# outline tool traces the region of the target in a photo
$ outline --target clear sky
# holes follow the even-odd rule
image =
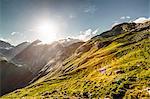
[[[114,23],[118,23],[131,21],[134,20],[139,17],[144,17],[148,18],[150,13],[149,8],[150,4],[150,0],[0,0],[0,39],[5,39],[11,42],[12,43],[17,44],[23,41],[29,40],[30,41],[37,39],[40,39],[39,32],[41,32],[47,27],[43,27],[45,23],[43,22],[50,22],[52,27],[51,33],[52,32],[57,32],[57,34],[57,38],[61,38],[69,36],[79,36],[82,32],[80,31],[85,31],[90,29],[94,30],[98,29],[100,34],[103,31],[110,29]],[[52,36],[56,36],[56,35],[52,35],[48,34],[47,37],[49,36],[50,39],[52,39]],[[37,29],[38,31],[35,30]]]

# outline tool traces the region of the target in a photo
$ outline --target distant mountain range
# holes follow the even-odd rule
[[[54,42],[51,44],[42,44],[40,40],[37,40],[31,43],[27,42],[24,42],[16,46],[14,46],[6,42],[2,41],[1,40],[2,43],[0,53],[0,62],[1,62],[0,66],[2,73],[2,81],[1,85],[3,86],[1,89],[2,95],[6,93],[29,84],[29,83],[33,82],[39,78],[47,74],[49,70],[49,69],[56,68],[55,66],[57,63],[57,65],[71,55],[75,50],[78,47],[84,42],[76,39],[68,38],[69,39],[64,39]],[[20,79],[15,82],[13,82],[17,80],[13,77],[11,76],[15,75],[20,74],[19,73],[21,74],[16,77],[19,78],[27,79],[28,80],[24,80]],[[8,75],[5,73],[10,71],[10,69],[14,72],[10,72],[9,75]],[[10,81],[10,78],[14,84],[9,84],[8,81]],[[22,72],[23,70],[24,72],[24,73]],[[4,79],[8,78],[7,79],[7,80]],[[17,70],[17,74],[16,72]]]
[[[144,99],[142,98],[148,99],[150,96],[150,21],[143,23],[123,23],[115,26],[111,29],[96,36],[85,42],[75,39],[70,38],[57,41],[50,44],[42,44],[41,41],[37,40],[31,43],[25,42],[17,46],[13,46],[8,43],[1,41],[0,50],[0,66],[2,73],[2,84],[3,86],[1,91],[2,99],[9,98],[40,98],[38,99],[45,98],[78,98],[84,99],[88,98],[92,98],[123,99],[121,98],[130,99]],[[11,84],[7,82],[12,82]]]

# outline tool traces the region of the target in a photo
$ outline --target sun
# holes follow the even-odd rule
[[[59,31],[59,27],[57,23],[52,21],[43,21],[45,22],[40,22],[36,28],[37,31],[39,35],[39,39],[44,43],[50,43],[56,40],[57,38],[57,34]]]

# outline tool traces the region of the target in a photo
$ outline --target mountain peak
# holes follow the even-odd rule
[[[14,47],[14,46],[7,42],[0,40],[0,48],[7,48],[5,49],[10,48]]]
[[[127,32],[142,31],[142,30],[149,31],[150,29],[150,21],[146,21],[145,23],[133,23],[135,22],[131,23],[129,23],[125,22],[127,23],[122,23],[114,26],[112,29],[102,33],[101,34],[94,37],[91,39],[98,37],[109,37],[116,36],[123,33]]]

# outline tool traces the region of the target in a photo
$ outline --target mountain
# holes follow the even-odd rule
[[[112,29],[105,32],[101,34],[96,36],[96,37],[100,38],[98,37],[106,37],[104,38],[113,36],[127,32],[132,32],[137,31],[135,32],[142,31],[149,31],[149,29],[150,25],[149,27],[150,21],[148,21],[144,23],[124,23],[114,26]]]
[[[68,47],[65,52],[69,55],[63,59],[59,58],[60,56],[63,57],[62,50],[57,49],[65,49],[61,45],[56,43],[51,45],[51,47],[45,47],[42,55],[47,57],[48,61],[40,71],[37,75],[38,79],[34,80],[30,85],[24,88],[16,90],[10,93],[3,96],[3,99],[11,97],[12,98],[59,98],[79,98],[83,99],[94,98],[99,99],[97,98],[108,99],[123,99],[121,98],[128,99],[149,99],[150,95],[150,23],[149,21],[145,23],[123,23],[115,26],[110,30],[102,33],[92,38],[88,41],[75,48],[67,46]],[[29,58],[34,56],[33,52],[34,53],[42,47],[37,47],[36,50],[32,47],[34,51],[29,52]],[[51,57],[50,59],[51,54],[53,57],[54,51],[56,56],[55,58]],[[36,57],[32,58],[34,60],[38,59],[37,55]],[[22,54],[22,56],[27,57],[27,54]],[[52,64],[57,64],[52,66],[57,67],[55,68],[51,67]],[[50,48],[47,54],[44,53]],[[73,50],[71,55],[69,52]],[[18,60],[22,58],[18,56]],[[42,72],[46,73],[42,76],[40,76],[44,73]],[[31,60],[29,59],[27,62]],[[59,63],[60,60],[62,61]]]
[[[33,42],[29,45],[27,47],[14,57],[13,57],[11,61],[17,64],[19,64],[24,65],[29,67],[32,72],[36,72],[43,68],[43,66],[47,64],[50,61],[55,59],[56,58],[61,57],[62,60],[66,59],[63,57],[67,57],[68,56],[67,54],[71,55],[76,48],[76,47],[80,46],[82,43],[82,41],[74,39],[70,39],[66,40],[64,39],[62,40],[61,40],[54,42],[51,44],[42,44],[41,41],[37,40]],[[77,44],[77,46],[75,45],[73,49],[68,51],[67,53],[65,52],[67,49],[68,48],[73,44],[73,46],[76,42]]]
[[[0,49],[8,49],[12,47],[14,46],[12,45],[7,42],[3,41],[0,40]]]
[[[61,47],[63,46],[61,45],[59,45],[59,43],[55,45],[53,49],[53,47],[50,47],[51,49],[49,53],[54,53],[49,55],[49,59],[45,65],[41,67],[43,68],[41,69],[40,70],[32,81],[32,82],[35,81],[40,78],[44,76],[49,73],[51,76],[55,75],[55,71],[60,70],[61,70],[62,67],[61,66],[62,62],[73,54],[78,47],[84,43],[85,42],[77,42],[72,44],[70,43],[71,45]],[[57,74],[59,73],[57,72],[56,72]],[[58,48],[59,46],[59,50]],[[56,49],[57,47],[57,51]]]
[[[31,44],[28,42],[24,42],[20,44],[16,46],[15,46],[4,53],[4,54],[7,58],[9,60],[13,59],[13,57],[14,57],[20,53],[27,47]]]
[[[8,51],[9,50],[13,48],[14,46],[10,44],[7,42],[0,40],[0,54],[2,55]]]
[[[71,39],[70,38],[65,40],[65,39],[54,42],[51,44],[42,44],[40,40],[37,40],[31,43],[27,42],[24,42],[16,46],[15,46],[9,50],[8,50],[3,54],[7,57],[6,58],[2,55],[1,54],[0,58],[2,61],[1,63],[0,61],[0,66],[3,72],[1,73],[8,76],[3,76],[2,81],[6,83],[6,85],[2,84],[4,88],[2,88],[2,95],[14,90],[17,88],[20,88],[25,86],[35,81],[41,77],[47,74],[49,70],[53,68],[57,68],[57,65],[70,56],[80,45],[84,43],[85,42],[79,41],[81,40]],[[7,72],[8,72],[11,71],[11,75],[7,75],[6,71]],[[13,75],[14,75],[19,79],[17,79],[13,81],[13,79],[15,79]],[[15,82],[11,84],[7,84],[10,81]],[[5,63],[4,64],[3,60],[6,60]],[[17,73],[19,74],[17,77]],[[22,72],[21,73],[21,74],[18,73]],[[26,78],[27,76],[27,80]]]
[[[0,86],[1,84],[0,88],[1,92],[0,95],[2,95],[6,93],[10,92],[18,88],[23,87],[27,84],[26,83],[30,81],[32,74],[29,70],[23,67],[19,67],[16,65],[7,61],[8,60],[2,59],[0,61],[0,71],[1,69],[0,75],[1,77]]]
[[[4,41],[1,41],[0,39],[0,54],[4,56],[9,60],[10,60],[14,57],[24,49],[31,43],[28,42],[24,42],[16,46],[10,44]]]
[[[19,65],[14,64],[9,61],[12,57],[13,57],[18,53],[25,47],[24,44],[18,45],[19,46],[14,46],[7,42],[3,41],[0,40],[0,86],[1,84],[0,89],[0,96],[10,92],[13,91],[18,88],[23,87],[28,84],[26,83],[28,82],[33,78],[32,75],[31,70],[30,72],[27,68],[21,67],[19,67]]]

